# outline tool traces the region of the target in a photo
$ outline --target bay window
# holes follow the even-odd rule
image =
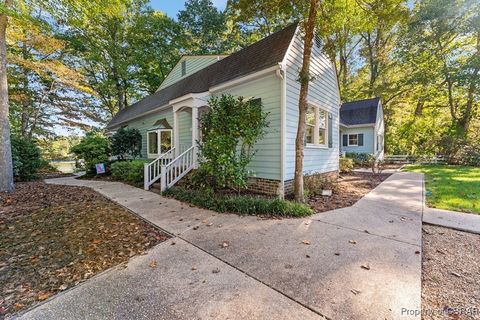
[[[148,131],[147,136],[147,146],[148,158],[155,158],[168,151],[172,148],[173,142],[173,130],[169,129],[160,129],[156,130],[152,130]]]

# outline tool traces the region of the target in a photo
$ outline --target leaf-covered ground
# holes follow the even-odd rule
[[[479,260],[480,254],[480,235],[455,230],[436,226],[424,225],[423,230],[422,306],[424,320],[455,319],[469,320],[480,319],[480,264]]]
[[[16,183],[16,191],[11,194],[0,193],[0,319],[31,306],[59,292],[67,289],[111,267],[126,261],[132,256],[141,253],[160,242],[166,240],[167,236],[131,213],[88,188],[65,186],[48,185],[42,182]]]
[[[309,203],[316,212],[323,212],[327,211],[351,206],[354,204],[391,175],[389,174],[378,174],[358,172],[350,172],[352,173],[341,174],[337,182],[334,186],[332,196],[315,196],[310,199]]]

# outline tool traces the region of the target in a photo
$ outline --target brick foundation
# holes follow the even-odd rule
[[[323,179],[334,180],[338,179],[338,171],[330,171],[332,172],[320,173],[311,174],[313,175],[322,177]],[[284,185],[284,189],[285,195],[288,195],[293,194],[294,190],[294,179],[285,181]]]

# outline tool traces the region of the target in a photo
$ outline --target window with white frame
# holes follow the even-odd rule
[[[148,157],[151,158],[156,157],[168,151],[172,148],[173,142],[173,130],[169,129],[160,129],[148,131],[147,136],[147,147]]]
[[[358,146],[358,134],[349,134],[348,137],[348,146]]]
[[[310,105],[307,110],[306,121],[306,134],[305,138],[307,145],[318,146],[326,147],[328,139],[328,112],[316,106]]]

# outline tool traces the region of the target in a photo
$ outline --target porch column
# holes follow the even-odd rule
[[[194,152],[193,156],[194,166],[195,170],[198,166],[198,148],[197,141],[199,138],[199,134],[198,129],[199,131],[198,120],[198,108],[194,107],[192,109],[192,146],[194,147],[193,152]]]
[[[173,135],[175,152],[174,157],[175,157],[180,154],[179,137],[178,118],[178,110],[175,110],[175,107],[173,110]]]

